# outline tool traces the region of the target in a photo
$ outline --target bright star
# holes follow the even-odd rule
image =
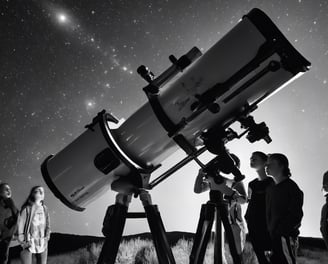
[[[89,110],[91,110],[95,108],[96,106],[96,102],[94,100],[88,99],[90,100],[86,100],[85,105],[86,105],[86,109]]]
[[[58,13],[57,16],[57,20],[61,23],[66,23],[68,19],[67,20],[67,16],[63,13]]]

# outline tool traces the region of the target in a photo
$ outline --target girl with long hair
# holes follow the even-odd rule
[[[24,203],[21,209],[18,224],[18,240],[22,247],[21,255],[21,260],[23,264],[31,264],[33,255],[35,255],[37,260],[37,264],[47,264],[48,243],[50,236],[50,223],[48,210],[44,203],[44,188],[41,186],[36,186],[32,188],[28,197]]]

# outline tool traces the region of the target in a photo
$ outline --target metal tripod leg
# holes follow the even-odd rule
[[[220,209],[219,211],[218,205],[216,205],[215,209],[215,232],[214,251],[214,264],[222,264],[223,262],[223,256],[224,252],[222,246],[222,227]]]
[[[170,247],[167,239],[165,230],[159,211],[157,205],[153,205],[149,193],[145,191],[140,193],[140,198],[143,204],[148,222],[152,235],[156,251],[159,264],[175,264],[174,256]]]
[[[238,254],[231,226],[228,217],[228,209],[226,205],[220,202],[221,203],[211,203],[203,204],[197,229],[194,240],[192,251],[190,257],[190,264],[202,264],[204,260],[207,245],[209,241],[211,233],[214,217],[216,221],[215,226],[214,256],[214,264],[223,264],[222,231],[221,222],[223,223],[227,238],[232,258],[234,264],[242,264],[242,257]]]
[[[121,240],[126,220],[127,213],[129,204],[131,200],[131,195],[118,194],[116,197],[116,201],[115,205],[109,206],[106,212],[103,224],[103,234],[106,236],[97,264],[114,264],[116,259],[117,254]]]
[[[207,203],[209,204],[203,204],[201,209],[200,218],[198,224],[197,230],[195,236],[193,245],[192,250],[190,255],[190,259],[189,263],[192,264],[199,264],[203,263],[205,255],[207,245],[209,241],[211,234],[212,227],[214,219],[215,208],[215,204],[211,203]]]
[[[218,210],[217,210],[219,215],[220,213],[221,220],[223,224],[226,235],[228,242],[229,247],[232,259],[234,264],[242,264],[242,259],[241,255],[238,254],[232,229],[228,218],[228,210],[227,205],[225,205],[221,203],[217,206]]]

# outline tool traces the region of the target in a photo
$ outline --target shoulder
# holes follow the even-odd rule
[[[322,211],[327,211],[328,207],[328,203],[325,203],[322,207]]]
[[[279,188],[280,192],[286,194],[289,198],[298,199],[302,200],[304,196],[303,192],[299,187],[295,181],[289,178],[283,182],[281,186],[281,188]]]
[[[286,182],[290,189],[297,192],[301,192],[302,194],[302,192],[297,183],[293,180],[289,178],[290,179],[286,180]]]
[[[3,198],[0,198],[0,206],[1,210],[4,210],[6,205],[5,206],[5,202]]]
[[[252,181],[250,181],[248,185],[250,186],[248,187],[251,187],[257,183],[258,181],[258,179],[257,178],[253,179]]]
[[[20,213],[24,213],[22,212],[26,213],[30,213],[32,210],[32,206],[30,205],[26,205],[22,207],[20,211]]]

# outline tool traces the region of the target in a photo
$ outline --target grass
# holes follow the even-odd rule
[[[119,248],[116,261],[117,264],[158,264],[155,248],[151,240],[146,240],[138,238],[128,240],[123,240]],[[48,264],[95,264],[101,251],[102,243],[91,243],[89,246],[67,254],[51,256],[48,259]],[[298,264],[311,264],[328,263],[328,256],[324,250],[317,250],[301,249],[298,258]],[[193,240],[181,239],[171,248],[177,264],[184,264],[189,263],[189,257],[192,247]],[[245,264],[258,264],[257,260],[251,246],[247,241],[243,255]],[[209,243],[204,260],[204,264],[209,264],[213,263],[213,253],[214,248],[213,243]],[[232,263],[227,244],[225,245],[224,256],[226,264]],[[12,260],[11,264],[17,264],[21,262],[17,260]]]

